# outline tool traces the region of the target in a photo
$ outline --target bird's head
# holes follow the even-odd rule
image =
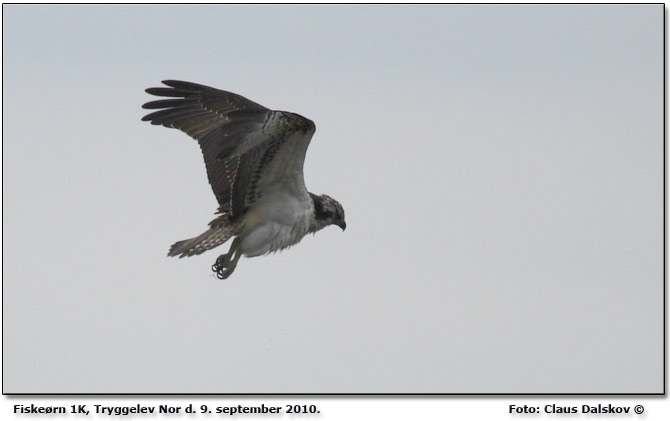
[[[329,225],[338,225],[343,231],[346,229],[345,214],[342,205],[334,199],[326,195],[317,196],[313,194],[310,194],[314,204],[315,227],[314,232]]]

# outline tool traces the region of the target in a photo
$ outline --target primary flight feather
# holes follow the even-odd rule
[[[166,87],[147,88],[146,93],[168,98],[145,103],[142,108],[158,110],[145,116],[142,120],[180,130],[197,140],[203,154],[209,182],[219,204],[218,217],[210,222],[208,230],[196,237],[174,243],[167,255],[183,257],[200,254],[235,237],[228,252],[218,257],[211,269],[223,280],[232,274],[241,256],[254,257],[283,249],[297,243],[306,235],[333,224],[346,229],[343,206],[329,196],[312,194],[306,190],[303,174],[303,165],[307,148],[316,128],[313,122],[297,114],[281,111],[274,111],[236,94],[189,82],[167,80],[162,82]]]

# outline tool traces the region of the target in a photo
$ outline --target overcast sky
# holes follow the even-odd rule
[[[663,238],[663,4],[650,5],[196,6],[43,6],[3,5],[3,220],[4,392],[203,392],[628,393],[662,392]],[[239,93],[268,107],[300,113],[318,125],[304,165],[307,189],[334,197],[345,207],[348,230],[330,227],[277,255],[241,260],[231,279],[220,281],[209,268],[229,244],[189,260],[165,257],[171,243],[204,232],[217,207],[196,142],[179,132],[141,122],[147,89],[165,79],[183,79]]]

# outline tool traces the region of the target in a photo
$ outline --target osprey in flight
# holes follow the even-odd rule
[[[306,235],[333,224],[345,229],[344,211],[340,203],[326,195],[318,196],[307,191],[303,175],[303,165],[307,148],[316,128],[313,122],[297,114],[281,111],[273,111],[236,94],[189,82],[169,80],[162,82],[168,86],[145,89],[148,94],[170,98],[144,103],[144,109],[159,109],[141,119],[155,125],[179,129],[198,141],[203,154],[209,182],[219,204],[218,217],[209,223],[209,229],[196,237],[174,243],[167,255],[183,257],[200,254],[235,237],[228,253],[219,256],[212,267],[218,278],[225,279],[231,275],[241,255],[253,257],[284,249],[297,243]]]

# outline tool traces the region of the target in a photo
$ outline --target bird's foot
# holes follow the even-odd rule
[[[233,268],[229,268],[223,267],[225,268],[221,268],[216,271],[216,275],[218,279],[227,279],[233,272]]]
[[[212,267],[212,271],[216,273],[217,278],[221,279],[225,279],[229,277],[232,273],[236,265],[232,264],[228,254],[223,254],[218,257],[216,261]]]

